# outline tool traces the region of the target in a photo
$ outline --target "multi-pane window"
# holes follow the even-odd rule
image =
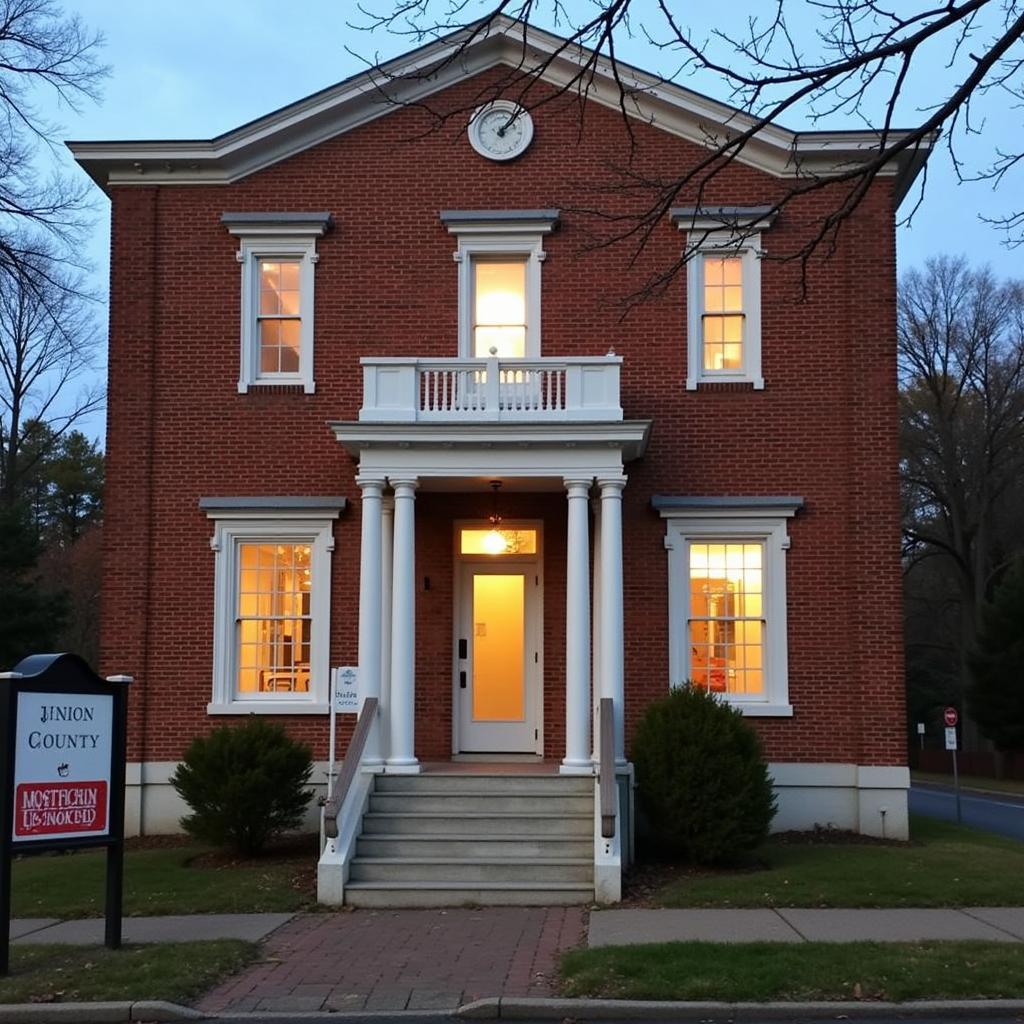
[[[273,693],[308,693],[310,685],[313,567],[312,550],[309,543],[281,543],[239,542],[237,555],[238,575],[236,619],[236,647],[237,691],[240,696]]]
[[[274,259],[264,258],[259,260],[259,306],[257,315],[258,337],[258,360],[260,376],[298,374],[300,367],[301,333],[301,297],[300,278],[301,262],[296,259]]]
[[[743,260],[737,256],[705,255],[703,259],[703,303],[702,326],[703,356],[702,363],[704,371],[740,371],[743,367],[744,312],[743,297]]]
[[[764,691],[766,621],[764,595],[764,545],[759,542],[692,542],[689,547],[689,613],[687,627],[690,650],[690,675],[695,685],[720,693],[761,696]]]
[[[487,258],[477,257],[473,259],[472,337],[473,357],[484,358],[490,356],[494,348],[499,358],[524,357],[527,353],[527,259],[503,257]]]

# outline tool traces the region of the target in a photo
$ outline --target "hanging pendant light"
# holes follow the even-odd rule
[[[485,552],[491,555],[501,555],[508,549],[508,541],[501,527],[502,518],[498,511],[498,492],[501,486],[501,480],[492,480],[490,484],[493,494],[493,502],[492,513],[489,519],[491,529],[483,537],[482,545]]]

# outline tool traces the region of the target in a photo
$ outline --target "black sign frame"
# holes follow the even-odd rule
[[[14,856],[58,850],[71,850],[106,847],[105,944],[110,949],[120,948],[122,932],[125,789],[128,677],[101,678],[78,655],[64,653],[32,655],[22,660],[11,673],[0,674],[0,737],[4,741],[0,759],[0,930],[0,977],[9,972],[9,938],[11,914],[11,869]],[[17,745],[17,718],[18,696],[22,693],[54,693],[72,696],[93,695],[112,697],[112,722],[109,807],[106,835],[13,841],[15,802],[14,786]]]

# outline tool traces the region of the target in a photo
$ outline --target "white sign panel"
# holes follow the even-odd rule
[[[957,742],[957,730],[955,726],[945,728],[945,749],[948,751],[954,751],[958,749]]]
[[[337,713],[358,713],[360,709],[360,697],[358,683],[358,668],[353,666],[335,668],[334,685],[334,708]]]
[[[15,756],[13,841],[94,837],[109,834],[113,711],[113,697],[109,695],[22,692],[18,694]]]

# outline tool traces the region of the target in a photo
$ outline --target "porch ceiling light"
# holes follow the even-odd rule
[[[498,492],[501,486],[501,481],[493,479],[490,483],[493,493],[493,509],[489,520],[491,528],[483,538],[482,545],[485,551],[491,555],[501,555],[508,549],[508,540],[500,528],[502,520],[497,508]]]

